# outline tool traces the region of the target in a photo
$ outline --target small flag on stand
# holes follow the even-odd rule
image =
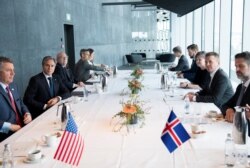
[[[163,142],[171,154],[176,148],[177,148],[183,144],[185,142],[191,138],[181,123],[179,119],[178,119],[173,111],[172,110],[169,116],[168,120],[162,133],[162,134],[161,138]]]
[[[83,139],[79,133],[78,134],[78,129],[76,124],[71,114],[72,113],[69,113],[69,117],[67,123],[66,128],[64,132],[58,147],[54,156],[54,159],[58,160],[63,162],[74,166],[78,166],[83,152],[84,147],[84,143]]]

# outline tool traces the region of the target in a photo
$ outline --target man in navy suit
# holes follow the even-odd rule
[[[13,83],[14,74],[15,76],[13,61],[8,58],[0,56],[0,142],[15,132],[19,130],[23,126],[27,124],[32,121],[32,117],[27,108],[24,104],[18,93],[17,86]]]
[[[60,101],[61,100],[70,97],[70,93],[68,89],[64,85],[59,77],[55,75],[53,75],[55,68],[55,59],[50,56],[47,56],[43,58],[42,64],[43,72],[40,73],[36,75],[31,78],[25,92],[24,99],[25,104],[27,105],[33,117],[34,118],[35,118],[41,114],[46,110],[54,105]]]
[[[189,96],[190,101],[203,102],[210,102],[214,103],[217,107],[221,109],[223,104],[227,102],[233,95],[233,91],[232,86],[230,80],[226,74],[222,69],[220,69],[219,55],[217,53],[213,52],[208,52],[205,56],[205,60],[206,68],[209,73],[208,78],[209,78],[207,83],[204,89],[196,93],[189,93],[185,96]]]
[[[234,107],[236,106],[249,107],[248,105],[250,105],[250,89],[249,85],[250,81],[250,53],[248,52],[243,52],[235,55],[235,60],[236,74],[238,78],[242,81],[238,86],[235,93],[229,101],[223,105],[222,112],[228,122],[233,122],[234,115],[235,111]]]
[[[67,54],[64,52],[59,52],[57,55],[57,62],[54,74],[58,75],[58,77],[60,77],[63,83],[67,88],[70,91],[74,90],[77,87],[84,86],[83,82],[77,82],[74,77],[71,70],[68,67],[67,69],[68,58]]]
[[[179,60],[177,66],[170,68],[168,69],[171,71],[184,71],[189,69],[189,64],[188,60],[185,55],[182,54],[182,51],[180,46],[177,46],[173,48],[173,50],[175,57],[179,58]]]

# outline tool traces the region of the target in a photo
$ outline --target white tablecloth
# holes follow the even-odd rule
[[[144,100],[149,100],[148,106],[151,107],[150,114],[146,115],[145,126],[141,128],[130,129],[129,134],[124,131],[118,132],[113,132],[113,125],[111,121],[112,116],[121,110],[120,100],[125,97],[120,95],[122,89],[127,88],[127,81],[131,71],[119,71],[116,78],[109,78],[108,87],[108,91],[104,93],[100,94],[95,93],[92,85],[86,87],[93,92],[89,96],[87,101],[75,101],[74,97],[69,99],[73,100],[71,108],[81,134],[84,138],[85,148],[79,167],[86,168],[168,168],[173,167],[173,155],[175,158],[175,167],[182,168],[186,165],[189,167],[217,168],[224,167],[224,143],[227,133],[231,132],[231,124],[221,121],[213,121],[203,116],[210,110],[215,110],[219,112],[218,108],[213,104],[209,103],[191,103],[191,110],[192,113],[188,115],[184,114],[184,101],[180,99],[190,90],[181,89],[177,87],[175,90],[175,98],[167,96],[167,105],[163,100],[164,94],[160,87],[160,74],[156,74],[154,70],[145,70],[143,83],[145,86],[139,97]],[[56,116],[57,106],[54,106],[42,115],[0,144],[0,151],[2,151],[4,143],[10,143],[14,156],[25,156],[30,149],[35,148],[40,148],[45,156],[41,163],[29,164],[22,162],[26,157],[15,157],[16,167],[20,168],[33,167],[57,167],[59,168],[66,165],[53,159],[56,147],[48,147],[43,144],[41,137],[46,134],[58,132],[60,128],[60,118]],[[192,139],[184,144],[180,148],[176,150],[174,155],[170,154],[160,139],[162,131],[169,115],[170,109],[173,109],[177,116],[181,118],[186,129],[190,132],[190,123],[199,121],[206,132],[203,136],[196,139]],[[202,114],[196,116],[200,111]],[[170,95],[166,91],[165,95]]]

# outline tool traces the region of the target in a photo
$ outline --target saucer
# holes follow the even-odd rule
[[[43,153],[41,157],[42,158],[35,160],[31,160],[27,157],[22,161],[25,163],[31,164],[38,163],[39,163],[45,159],[45,155]]]

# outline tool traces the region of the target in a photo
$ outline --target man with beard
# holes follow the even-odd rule
[[[235,64],[237,77],[242,81],[242,83],[238,85],[238,86],[235,93],[231,99],[226,103],[223,105],[222,112],[225,117],[226,121],[231,122],[233,122],[234,115],[235,111],[234,107],[237,106],[248,107],[247,103],[248,104],[250,104],[250,89],[249,85],[250,81],[250,53],[248,52],[243,52],[235,55]]]

